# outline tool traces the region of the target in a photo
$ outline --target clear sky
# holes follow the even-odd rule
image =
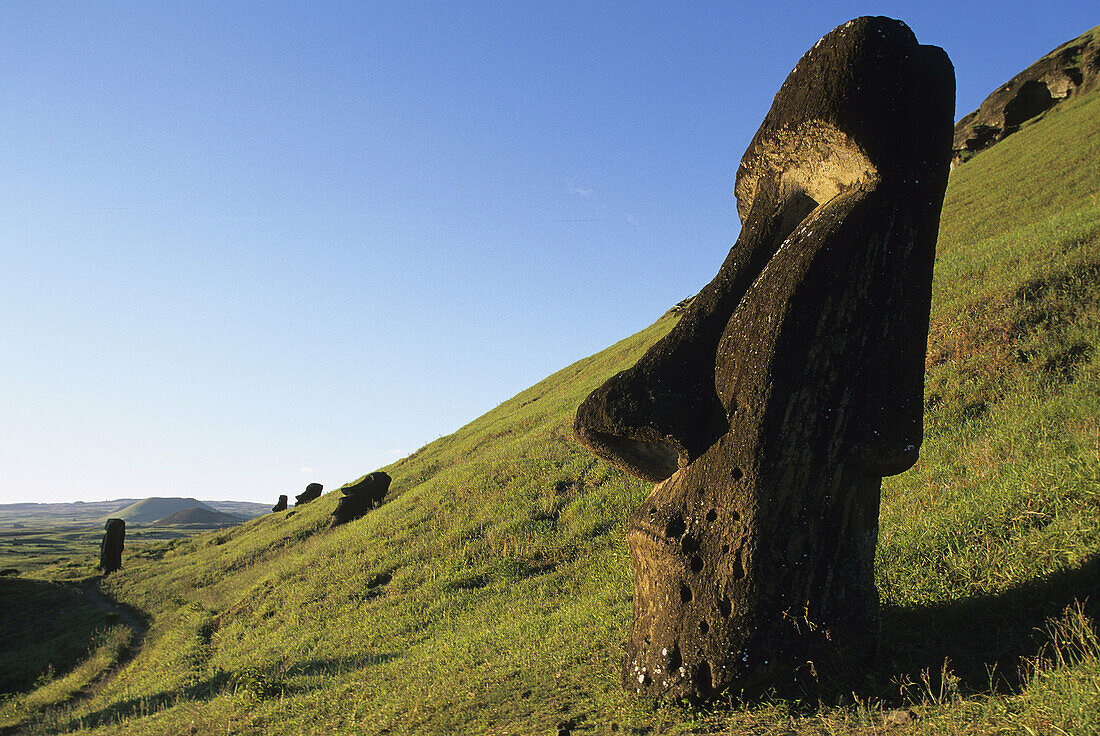
[[[447,434],[553,372],[634,333],[710,280],[739,232],[732,191],[737,163],[785,76],[816,39],[854,16],[879,13],[907,21],[921,42],[945,47],[956,67],[959,117],[1032,61],[1100,21],[1096,0],[1077,2],[485,2],[54,2],[6,0],[0,11],[0,503],[173,496],[272,502],[317,480],[330,490]]]

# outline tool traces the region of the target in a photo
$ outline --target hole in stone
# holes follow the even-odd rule
[[[686,527],[682,518],[678,517],[673,517],[668,522],[666,526],[665,533],[666,537],[671,538],[679,538],[684,534]]]
[[[717,514],[715,509],[712,509],[707,513],[705,518],[707,522],[712,522],[716,520]]]
[[[699,621],[699,630],[702,635],[706,635],[709,631],[709,624],[705,620]]]
[[[680,590],[680,594],[682,602],[686,603],[690,602],[693,598],[693,594],[691,590],[687,585],[681,584]]]
[[[728,553],[730,548],[730,544],[723,544],[721,550],[723,555],[729,554]]]
[[[740,468],[734,467],[731,474],[734,481],[736,481],[743,477],[743,474]]]
[[[697,665],[695,669],[695,682],[700,695],[706,696],[710,694],[713,688],[710,663],[705,660]]]
[[[740,520],[740,515],[735,511],[731,511],[730,514],[730,518],[731,522],[736,522]]]
[[[701,571],[703,567],[703,562],[701,558],[697,556],[693,556],[690,561],[690,566],[693,572],[697,573]]]
[[[667,668],[670,673],[678,669],[682,666],[682,657],[678,646],[674,646],[670,652],[668,658],[668,663]]]
[[[698,547],[698,542],[689,532],[683,535],[681,542],[681,546],[684,551],[688,553],[694,552]]]
[[[731,575],[734,580],[742,580],[745,576],[745,572],[739,555],[733,562],[731,569]]]
[[[656,507],[650,507],[648,511],[648,512],[651,517],[656,515],[657,513]]]
[[[651,684],[652,680],[648,673],[643,675],[643,679],[642,684],[643,686],[647,686]]]
[[[724,596],[717,601],[717,606],[720,613],[723,617],[728,617],[731,615],[732,607],[731,601],[728,597]]]

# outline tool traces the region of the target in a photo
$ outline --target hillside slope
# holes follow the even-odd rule
[[[394,478],[388,502],[362,519],[332,530],[326,524],[340,493],[332,492],[303,508],[265,516],[231,529],[172,542],[107,579],[109,593],[153,619],[143,650],[116,675],[69,709],[36,710],[17,698],[0,707],[0,725],[21,722],[25,732],[154,733],[545,733],[560,729],[584,734],[718,732],[792,733],[881,732],[885,713],[896,706],[914,707],[921,717],[908,733],[997,733],[1005,731],[1093,733],[1100,729],[1100,648],[1087,618],[1097,614],[1100,559],[1100,128],[1100,93],[1068,101],[953,172],[943,216],[928,359],[926,441],[917,467],[884,483],[877,576],[883,599],[882,653],[876,668],[839,682],[809,666],[793,688],[757,703],[728,702],[714,709],[649,703],[621,692],[618,669],[631,614],[631,571],[623,537],[623,521],[648,493],[648,486],[598,461],[571,441],[572,412],[590,390],[634,360],[674,325],[676,314],[594,356],[571,365],[466,426],[385,469]]]

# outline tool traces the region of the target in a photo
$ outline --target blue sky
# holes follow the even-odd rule
[[[835,26],[861,14],[881,14],[906,20],[921,42],[945,47],[956,67],[959,117],[1030,62],[1100,21],[1095,2],[453,3],[11,2],[0,9],[0,503],[178,495],[271,502],[316,480],[330,490],[447,434],[551,373],[650,324],[712,277],[739,230],[732,192],[737,163],[782,81],[804,51]]]

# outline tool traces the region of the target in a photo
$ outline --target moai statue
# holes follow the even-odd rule
[[[333,526],[360,518],[380,504],[385,496],[391,483],[391,477],[383,471],[374,471],[357,483],[342,489],[343,495],[332,515],[332,522]]]
[[[105,533],[101,543],[101,549],[99,567],[106,575],[121,568],[121,558],[124,547],[125,529],[125,520],[116,518],[109,518],[105,524]]]
[[[321,495],[323,488],[322,484],[318,483],[309,483],[302,494],[297,495],[295,506],[299,506],[304,505],[317,498]]]
[[[678,325],[631,368],[611,378],[582,402],[575,420],[575,436],[602,458],[657,485],[630,519],[627,535],[634,572],[634,619],[622,674],[625,687],[651,696],[706,698],[721,690],[752,693],[810,661],[857,660],[872,652],[878,602],[873,576],[881,478],[912,467],[922,441],[922,394],[935,242],[951,152],[954,87],[953,67],[941,48],[920,45],[904,23],[881,17],[862,17],[837,28],[807,52],[786,80],[740,163],[734,188],[743,230],[716,276],[686,309]]]
[[[280,495],[277,503],[272,509],[272,513],[283,511],[288,508],[288,496],[284,494]]]

